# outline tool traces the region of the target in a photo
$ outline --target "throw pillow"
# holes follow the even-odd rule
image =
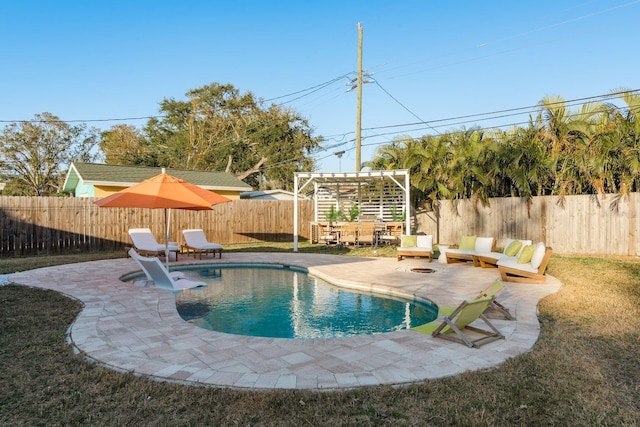
[[[432,249],[432,245],[433,239],[432,235],[417,235],[416,246],[420,248],[423,248],[431,250]]]
[[[533,245],[528,245],[523,248],[523,249],[517,261],[518,264],[525,264],[530,262],[532,258],[533,254],[535,250],[535,246]]]
[[[493,237],[477,237],[476,240],[474,250],[478,253],[488,253],[492,252],[494,240]]]
[[[401,236],[401,246],[404,247],[416,247],[417,243],[417,236],[413,235],[405,235]]]
[[[514,240],[505,248],[504,253],[507,256],[513,257],[517,255],[520,250],[522,246],[522,242],[518,240]]]
[[[463,235],[460,242],[459,249],[464,250],[475,250],[475,245],[477,236],[473,235],[474,236],[465,236]]]
[[[545,256],[546,248],[545,244],[541,242],[539,242],[535,247],[535,249],[531,259],[531,264],[533,268],[539,268],[544,257]]]

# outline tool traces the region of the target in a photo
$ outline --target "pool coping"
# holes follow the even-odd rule
[[[540,334],[536,305],[540,299],[559,290],[562,283],[549,275],[546,284],[509,283],[498,299],[515,315],[517,320],[491,319],[505,337],[476,349],[408,330],[364,336],[323,339],[291,339],[239,336],[201,329],[181,319],[177,312],[173,292],[129,285],[120,281],[120,277],[139,270],[132,259],[116,259],[42,268],[10,275],[9,281],[23,285],[54,290],[82,301],[83,308],[68,330],[68,343],[90,360],[112,369],[179,383],[246,389],[292,389],[331,390],[376,385],[393,385],[408,384],[497,366],[510,358],[530,351]],[[244,253],[225,253],[223,259],[196,260],[182,257],[171,265],[249,263],[284,264],[305,268],[313,275],[336,285],[365,291],[431,300],[440,305],[456,305],[473,296],[500,276],[497,269],[474,268],[470,265],[429,263],[421,259],[370,258],[317,254],[248,252]],[[435,274],[410,273],[408,269],[427,265],[437,270]]]

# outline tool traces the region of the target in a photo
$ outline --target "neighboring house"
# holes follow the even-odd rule
[[[74,162],[70,165],[62,191],[73,193],[77,197],[105,197],[157,175],[161,173],[161,168],[155,167],[125,166]],[[223,172],[194,171],[166,168],[167,174],[177,177],[208,190],[215,192],[231,199],[239,199],[242,192],[250,191],[252,187],[231,174]]]
[[[240,196],[241,199],[264,200],[294,200],[294,193],[283,190],[266,190],[264,191],[250,191],[241,193]]]

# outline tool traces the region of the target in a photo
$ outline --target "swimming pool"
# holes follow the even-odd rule
[[[193,266],[182,268],[188,278],[207,282],[208,286],[202,289],[181,291],[176,297],[177,310],[183,319],[201,328],[239,335],[284,338],[329,338],[389,332],[413,327],[434,320],[437,316],[437,307],[427,302],[411,302],[390,297],[359,293],[337,288],[307,274],[306,270],[282,265],[226,265]]]

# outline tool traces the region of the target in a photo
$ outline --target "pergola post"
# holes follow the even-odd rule
[[[411,231],[410,225],[411,227],[410,214],[410,179],[408,171],[405,177],[405,195],[406,193],[405,200],[405,234],[410,235]]]
[[[293,251],[298,253],[298,179],[297,174],[294,174],[294,206],[293,213],[294,217],[293,222]]]

